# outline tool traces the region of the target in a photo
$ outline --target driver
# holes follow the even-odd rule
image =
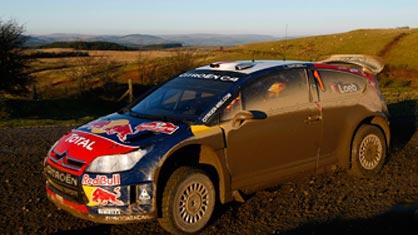
[[[276,82],[272,84],[267,91],[267,98],[271,99],[273,98],[277,98],[283,91],[286,87],[286,84],[282,82]]]

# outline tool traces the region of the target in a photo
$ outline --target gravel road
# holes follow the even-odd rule
[[[230,234],[234,233],[247,234],[354,234],[362,232],[392,234],[418,234],[418,216],[416,210],[418,206],[418,136],[415,117],[392,120],[394,144],[391,156],[380,175],[366,179],[355,178],[338,169],[330,170],[325,173],[296,179],[282,185],[250,195],[245,203],[231,203],[220,207],[218,212],[203,234]],[[44,190],[44,179],[42,173],[42,160],[48,149],[70,127],[45,127],[41,128],[0,128],[0,234],[31,234],[35,233],[46,234],[57,233],[70,234],[74,233],[105,234],[144,234],[163,233],[156,221],[124,225],[102,225],[78,219],[57,208],[47,200]]]

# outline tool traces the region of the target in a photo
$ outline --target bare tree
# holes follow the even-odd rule
[[[27,90],[26,85],[30,82],[30,77],[25,71],[26,68],[30,58],[24,56],[23,50],[23,46],[25,42],[26,38],[23,34],[24,30],[23,27],[14,21],[13,20],[5,21],[0,20],[0,91],[4,91],[17,92]]]

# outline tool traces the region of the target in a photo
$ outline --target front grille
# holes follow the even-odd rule
[[[61,172],[56,169],[51,167],[52,166],[47,165],[45,168],[45,173],[47,180],[48,187],[53,191],[59,195],[64,197],[72,201],[80,203],[84,203],[85,201],[84,194],[79,181],[77,177],[75,176],[69,175],[71,174]],[[55,177],[53,176],[57,174],[66,174],[66,177]],[[67,178],[71,179],[67,182],[67,181],[60,180],[63,179],[67,179]],[[68,182],[72,182],[76,182],[76,184],[68,184]]]
[[[71,189],[56,183],[53,181],[49,179],[48,179],[47,183],[49,188],[57,194],[69,200],[79,203],[85,203],[84,195],[78,190]]]
[[[72,170],[78,171],[84,166],[85,162],[85,161],[77,159],[68,155],[67,152],[60,153],[54,150],[52,150],[50,155],[50,159],[54,162],[66,168],[68,168]]]

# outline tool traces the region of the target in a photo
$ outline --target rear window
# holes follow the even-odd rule
[[[352,74],[348,73],[329,70],[319,70],[320,75],[323,82],[325,90],[322,92],[320,92],[321,99],[324,100],[345,97],[358,94],[365,90],[366,82],[365,78]]]

